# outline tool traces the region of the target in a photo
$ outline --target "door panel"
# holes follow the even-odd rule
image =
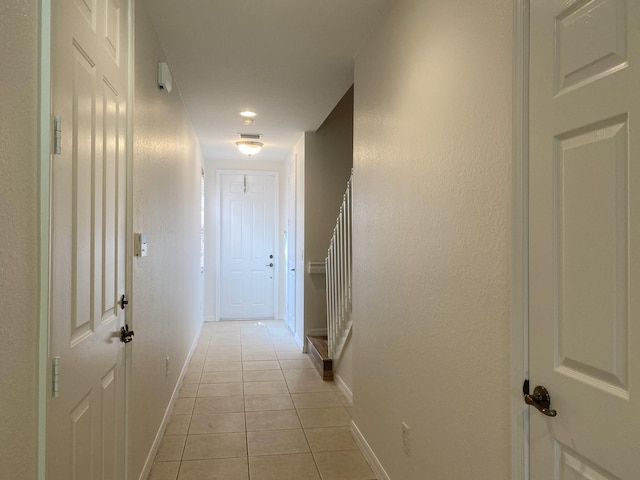
[[[619,393],[629,396],[626,390],[628,317],[627,304],[628,281],[627,268],[629,257],[627,235],[628,190],[627,185],[627,117],[623,116],[582,128],[578,131],[558,136],[554,177],[556,192],[555,222],[557,226],[557,312],[558,370],[569,376],[603,387],[623,389]]]
[[[557,65],[554,71],[555,93],[565,93],[611,74],[628,65],[627,58],[626,5],[624,0],[598,0],[575,2],[555,17],[556,43],[556,57]]]
[[[276,188],[275,175],[268,174],[228,173],[220,176],[221,194],[221,235],[220,258],[221,258],[219,295],[220,303],[220,318],[225,319],[274,318],[274,282],[276,266],[275,254]]]
[[[124,310],[120,308],[119,299],[124,292],[126,171],[125,153],[127,73],[125,56],[127,41],[126,22],[127,2],[118,0],[91,1],[62,0],[52,3],[52,115],[62,118],[61,154],[51,155],[51,210],[50,357],[59,357],[59,377],[58,394],[49,398],[47,406],[47,478],[121,480],[125,475],[125,382],[124,347],[119,338],[119,329],[125,323]]]
[[[530,81],[529,230],[530,386],[544,385],[551,395],[551,407],[559,412],[555,418],[546,417],[534,409],[530,410],[531,480],[628,479],[637,477],[636,445],[640,444],[640,402],[633,394],[640,386],[638,363],[631,360],[638,354],[633,334],[639,326],[640,263],[631,246],[640,242],[640,168],[637,160],[638,134],[633,118],[640,114],[640,100],[636,87],[640,80],[640,3],[621,0],[538,0],[531,2]]]

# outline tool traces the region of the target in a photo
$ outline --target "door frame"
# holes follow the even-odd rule
[[[512,211],[511,267],[510,376],[511,430],[511,479],[516,480],[529,480],[529,410],[523,399],[523,381],[528,378],[529,366],[529,351],[528,328],[529,324],[528,281],[529,269],[528,246],[528,234],[529,213],[528,197],[529,99],[528,95],[529,75],[529,44],[530,0],[513,0],[512,109]]]
[[[297,329],[296,318],[297,314],[296,307],[298,299],[297,290],[297,216],[298,209],[297,198],[297,188],[298,180],[297,176],[298,164],[298,153],[294,151],[288,161],[286,169],[287,176],[286,221],[286,233],[284,246],[287,259],[283,258],[284,272],[284,286],[285,291],[284,298],[285,305],[283,314],[285,323],[295,339]],[[291,284],[290,276],[291,274],[291,264],[293,264],[293,283]],[[290,227],[290,220],[293,219],[293,231]],[[291,242],[293,242],[293,251],[290,250]],[[293,311],[289,310],[293,301]],[[289,322],[291,317],[292,323]]]
[[[52,0],[40,0],[39,72],[38,125],[38,209],[38,259],[39,287],[38,362],[38,423],[37,476],[38,480],[45,480],[46,470],[46,434],[48,387],[49,300],[50,252],[50,182],[51,178],[50,167],[51,97],[51,40]]]
[[[49,344],[50,318],[51,230],[51,168],[51,133],[52,129],[51,94],[51,85],[52,6],[53,0],[40,0],[39,14],[38,105],[38,134],[37,160],[38,174],[38,292],[38,364],[37,389],[37,480],[45,480],[46,474],[47,404],[50,392]],[[133,276],[133,237],[131,233],[133,224],[133,185],[132,181],[133,163],[133,120],[135,49],[135,0],[125,0],[128,13],[127,33],[128,39],[127,105],[126,116],[126,200],[125,223],[125,288],[131,297],[133,293],[132,280]],[[129,407],[131,355],[130,348],[125,348],[125,443],[124,448],[125,480],[129,478]],[[133,326],[133,308],[129,308],[127,314],[127,322]]]
[[[248,169],[236,170],[222,169],[216,171],[216,205],[215,209],[216,215],[216,263],[215,274],[216,282],[215,321],[220,321],[221,272],[222,218],[222,207],[221,184],[223,175],[254,175],[269,176],[273,177],[274,185],[274,255],[277,260],[274,267],[274,278],[273,301],[273,319],[279,319],[279,310],[280,268],[282,260],[280,257],[279,219],[280,207],[279,203],[280,193],[279,172],[268,170],[246,170]]]

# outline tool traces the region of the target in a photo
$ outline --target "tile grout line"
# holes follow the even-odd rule
[[[244,427],[245,438],[246,454],[246,458],[247,478],[251,480],[251,472],[249,460],[249,447],[247,425],[246,395],[245,389],[244,372],[244,363],[243,361],[244,345],[242,341],[242,335],[241,333],[240,342],[240,355],[242,378],[243,404],[243,410],[245,422]]]

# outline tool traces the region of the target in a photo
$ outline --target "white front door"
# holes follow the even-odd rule
[[[295,335],[296,329],[296,324],[295,320],[296,312],[296,195],[297,153],[289,164],[288,171],[288,199],[287,222],[287,233],[285,249],[285,264],[287,269],[286,274],[286,322],[291,332]]]
[[[52,364],[59,362],[58,367],[51,367],[50,393],[47,404],[47,478],[84,480],[95,479],[122,480],[125,476],[125,351],[119,337],[126,318],[120,300],[125,291],[126,140],[127,58],[128,4],[126,0],[81,1],[77,0],[57,0],[52,3],[52,115],[61,118],[61,151],[51,156],[51,262],[49,356]],[[57,385],[52,381],[56,372],[58,380]]]
[[[219,299],[219,319],[241,319],[274,318],[274,283],[276,276],[277,263],[275,246],[276,218],[276,175],[272,173],[249,172],[230,173],[220,173],[219,180],[221,213],[220,218],[220,266]]]
[[[531,2],[529,185],[530,207],[530,333],[530,391],[540,384],[547,388],[556,417],[550,417],[530,406],[531,480],[629,480],[639,478],[640,426],[640,256],[640,79],[640,2],[633,0],[536,0]]]

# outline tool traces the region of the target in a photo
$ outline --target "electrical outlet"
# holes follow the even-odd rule
[[[402,422],[402,448],[404,452],[407,456],[410,456],[410,430],[408,425],[404,422]]]
[[[165,360],[165,376],[169,377],[170,367],[170,357],[166,357]]]

